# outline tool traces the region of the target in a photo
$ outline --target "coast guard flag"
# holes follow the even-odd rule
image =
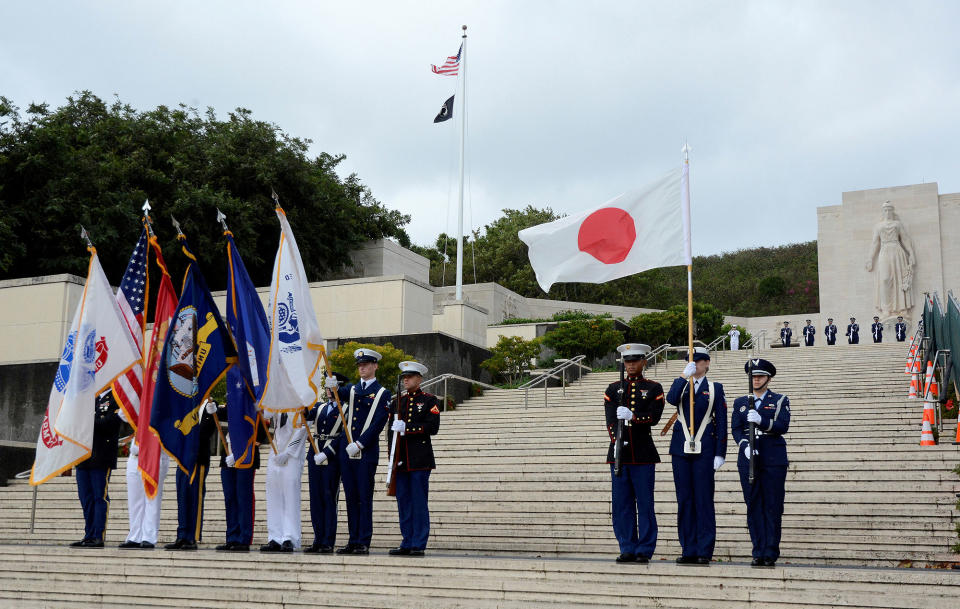
[[[271,336],[267,318],[259,296],[245,268],[231,233],[227,231],[228,282],[227,293],[227,321],[237,343],[238,353],[238,363],[229,372],[227,378],[227,406],[228,426],[231,448],[235,461],[235,467],[248,468],[252,466],[258,414],[256,402],[262,394],[267,370]]]
[[[260,402],[260,408],[275,412],[292,412],[304,407],[311,407],[317,402],[319,374],[318,369],[323,348],[323,339],[317,323],[307,279],[296,241],[283,210],[278,206],[276,211],[281,227],[281,235],[275,262],[267,311],[271,324],[271,333],[266,383]]]
[[[56,476],[90,456],[93,442],[96,396],[140,361],[140,355],[95,252],[92,248],[85,288],[76,309],[66,343],[63,349],[39,435],[35,460],[30,479],[31,485],[38,485]]]
[[[202,403],[236,360],[236,350],[197,264],[195,256],[189,251],[184,235],[179,235],[183,252],[189,260],[180,300],[167,333],[159,365],[150,421],[151,432],[157,436],[164,450],[175,460],[182,471],[193,479],[199,446],[199,423],[203,413]]]
[[[681,170],[676,168],[657,180],[639,189],[622,194],[595,208],[551,222],[521,230],[518,237],[528,245],[528,255],[540,286],[546,292],[557,282],[601,283],[654,268],[689,264],[685,251],[689,236],[685,226],[681,196]]]

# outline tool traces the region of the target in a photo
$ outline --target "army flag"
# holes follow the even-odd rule
[[[140,361],[140,354],[123,317],[95,251],[92,247],[86,282],[83,293],[75,311],[70,330],[64,345],[38,438],[36,456],[30,479],[31,485],[38,485],[56,476],[90,456],[93,442],[96,396]]]
[[[178,299],[156,236],[151,234],[149,241],[161,274],[161,283],[157,294],[154,312],[154,322],[147,349],[144,355],[146,375],[144,375],[140,403],[140,417],[149,424],[136,427],[136,441],[139,448],[138,466],[146,494],[151,499],[156,496],[158,485],[162,483],[159,479],[160,462],[162,449],[158,437],[149,428],[153,407],[153,403],[164,342],[172,319],[177,310]]]
[[[265,311],[259,296],[245,268],[231,232],[225,231],[227,239],[228,275],[226,314],[227,322],[237,343],[238,362],[227,375],[227,412],[230,443],[236,467],[247,468],[252,466],[258,414],[256,402],[262,394],[267,370],[271,335]]]
[[[557,282],[601,283],[655,268],[688,264],[686,245],[688,241],[681,194],[681,172],[678,168],[642,188],[622,194],[599,206],[558,220],[521,230],[518,237],[528,246],[528,255],[540,286],[546,292]]]
[[[207,287],[194,255],[189,248],[182,233],[179,237],[183,252],[189,261],[179,302],[168,329],[159,363],[150,421],[151,432],[157,435],[164,450],[175,460],[182,471],[192,478],[195,473],[199,442],[199,424],[203,411],[203,402],[236,359],[236,351],[232,340]]]
[[[323,339],[318,326],[307,279],[296,241],[284,211],[278,206],[276,211],[281,227],[281,234],[274,267],[267,313],[271,322],[271,332],[268,363],[264,390],[260,400],[260,408],[274,412],[292,412],[304,407],[312,407],[317,401],[318,390],[316,385],[323,344]]]

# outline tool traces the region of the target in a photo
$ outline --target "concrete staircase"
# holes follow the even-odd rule
[[[250,600],[269,606],[404,606],[467,607],[656,605],[716,607],[747,604],[795,606],[955,606],[960,587],[955,571],[887,569],[908,560],[917,566],[959,560],[949,549],[956,540],[954,503],[960,480],[949,470],[960,461],[960,450],[949,444],[920,449],[921,404],[907,399],[903,344],[773,349],[763,354],[779,367],[771,388],[791,397],[792,423],[787,439],[790,459],[781,561],[773,572],[744,569],[750,550],[732,440],[727,462],[717,476],[718,563],[708,570],[677,567],[676,508],[666,437],[656,439],[664,463],[657,469],[656,506],[660,529],[658,549],[650,567],[612,564],[617,551],[609,516],[609,484],[602,393],[616,373],[595,373],[568,387],[547,389],[548,405],[543,407],[543,389],[532,392],[528,407],[520,390],[491,390],[443,416],[440,434],[435,440],[438,469],[431,478],[431,557],[413,564],[383,555],[399,541],[395,501],[379,491],[375,501],[374,555],[367,558],[199,554],[107,550],[69,551],[62,544],[82,537],[82,522],[73,479],[60,478],[39,488],[35,533],[29,533],[32,488],[21,483],[0,490],[0,576],[0,600],[18,598],[16,606],[65,606],[52,601],[70,598],[71,606],[152,603],[170,593],[161,586],[174,581],[190,586],[191,606],[232,606]],[[716,353],[709,377],[725,386],[730,402],[745,391],[744,353]],[[208,548],[224,539],[224,516],[217,467],[209,477],[203,546]],[[122,463],[112,482],[107,545],[121,543],[126,533],[125,483]],[[166,480],[160,542],[172,540],[177,521],[173,475]],[[266,541],[262,473],[258,477],[256,542]],[[677,361],[652,369],[650,376],[668,386],[682,366]],[[304,475],[304,539],[311,539]],[[249,582],[246,573],[254,571],[264,581]],[[342,513],[340,538],[345,540],[346,520]]]

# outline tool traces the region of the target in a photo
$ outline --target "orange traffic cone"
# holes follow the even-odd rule
[[[905,370],[905,374],[909,375],[911,371],[914,359],[915,359],[917,348],[916,344],[912,344],[909,351],[906,361]]]
[[[960,417],[958,417],[957,429],[956,438],[954,442],[953,441],[953,445],[960,445]]]
[[[933,372],[934,368],[932,362],[928,362],[927,365],[923,386],[925,396],[930,386],[933,376]]]
[[[919,390],[919,378],[917,373],[913,373],[911,377],[910,389],[909,390],[908,399],[917,399]]]
[[[921,372],[919,355],[914,358],[912,373],[920,374]]]
[[[935,375],[931,380],[928,386],[928,391],[933,400],[936,401],[939,397],[939,388]]]
[[[924,411],[922,425],[921,446],[931,446],[936,445],[933,435],[932,428],[935,423],[935,418],[934,403],[928,394],[924,402]]]

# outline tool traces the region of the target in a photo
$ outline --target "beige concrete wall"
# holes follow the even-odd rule
[[[432,330],[443,332],[462,339],[470,343],[483,347],[487,347],[487,327],[488,315],[486,310],[466,302],[449,301],[441,304],[439,308],[434,309]]]
[[[939,196],[940,206],[940,235],[942,250],[943,290],[952,290],[955,296],[960,297],[960,193],[943,195]]]
[[[7,280],[0,283],[0,363],[30,362],[55,360],[59,358],[77,305],[82,297],[84,279],[73,275],[62,274],[23,279]]]
[[[502,336],[512,337],[516,336],[526,340],[532,340],[537,337],[537,328],[539,324],[535,323],[525,324],[491,325],[486,328],[486,344],[488,348],[493,348]]]
[[[367,278],[383,276],[405,275],[424,283],[429,284],[429,263],[428,259],[387,239],[381,239],[367,243],[351,254],[354,267],[352,275],[358,278],[363,277]]]

